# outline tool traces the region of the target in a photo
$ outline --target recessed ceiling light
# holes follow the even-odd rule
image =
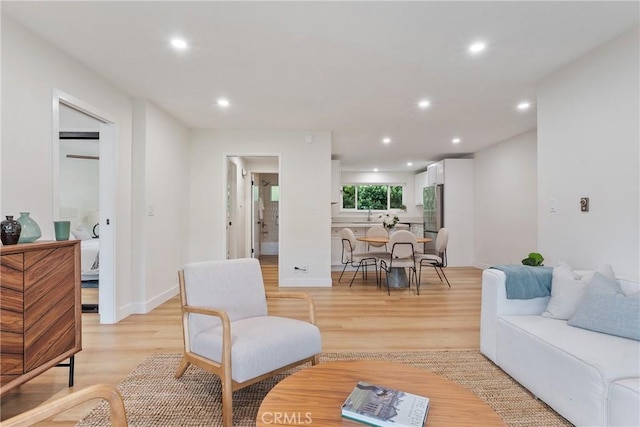
[[[225,108],[229,107],[230,103],[228,99],[222,98],[217,100],[217,105],[220,107]]]
[[[520,103],[519,103],[517,107],[518,109],[522,111],[527,110],[529,109],[531,105],[529,102],[524,101]]]
[[[187,49],[188,45],[186,41],[183,39],[177,38],[175,38],[171,40],[171,44],[174,48],[179,50],[183,50]]]
[[[408,162],[407,165],[408,167],[409,165],[409,167],[413,165],[413,163],[412,162]]]
[[[383,138],[382,142],[385,144],[387,144],[391,143],[391,139],[387,137]]]
[[[422,109],[426,109],[430,105],[430,101],[426,100],[422,100],[418,102],[418,107]]]
[[[374,168],[373,170],[374,172],[378,172],[378,168]]]
[[[452,141],[452,143],[457,144],[461,142],[461,139],[459,138],[453,138]]]
[[[485,50],[486,48],[486,44],[483,42],[475,42],[469,46],[469,52],[475,54],[479,53]]]

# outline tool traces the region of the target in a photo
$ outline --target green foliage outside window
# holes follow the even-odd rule
[[[342,209],[369,210],[376,210],[401,209],[405,208],[402,202],[403,186],[375,185],[346,185],[342,187]]]
[[[342,201],[343,201],[342,205],[343,209],[355,209],[356,205],[355,202],[355,193],[356,191],[355,186],[351,185],[349,186],[343,186],[342,197]]]
[[[383,210],[387,209],[387,185],[361,185],[357,187],[357,210]]]
[[[404,209],[405,207],[402,202],[403,197],[402,186],[390,186],[390,209]]]

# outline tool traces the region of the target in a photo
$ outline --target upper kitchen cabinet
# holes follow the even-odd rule
[[[427,171],[414,175],[414,195],[415,205],[419,206],[423,206],[423,188],[428,186],[428,171]]]
[[[444,184],[444,171],[445,167],[444,166],[445,160],[429,165],[427,171],[427,186],[437,185],[440,184]]]

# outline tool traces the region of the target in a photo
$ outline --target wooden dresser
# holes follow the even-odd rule
[[[81,309],[80,241],[45,241],[0,247],[0,374],[0,395],[70,358],[70,384],[73,377],[73,355],[81,350]]]

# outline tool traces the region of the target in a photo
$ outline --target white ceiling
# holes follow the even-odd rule
[[[421,170],[430,161],[473,152],[536,127],[536,84],[548,74],[639,23],[639,2],[480,2],[156,2],[18,2],[2,1],[3,12],[135,97],[146,97],[192,128],[332,131],[332,157],[342,161],[343,170]],[[176,52],[168,46],[172,36],[183,36],[192,46],[185,52]],[[484,54],[472,57],[466,49],[474,40],[483,40],[488,44]],[[514,107],[522,100],[531,100],[535,107],[524,114]],[[232,105],[223,111],[214,102],[224,95]],[[427,110],[417,109],[416,102],[424,97],[433,103]],[[380,140],[387,135],[393,142],[384,146]],[[450,142],[456,135],[463,140],[456,146]]]

